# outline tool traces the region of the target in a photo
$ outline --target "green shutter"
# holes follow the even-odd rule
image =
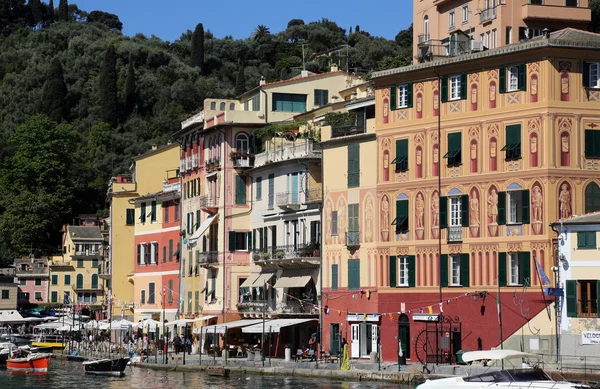
[[[442,77],[441,80],[441,102],[444,103],[448,101],[448,77]]]
[[[416,259],[414,255],[410,255],[409,257],[408,255],[408,283],[409,287],[415,287],[416,283],[415,281],[416,277]]]
[[[250,253],[253,249],[253,235],[252,231],[249,231],[247,234],[247,240],[248,250]]]
[[[468,74],[464,73],[460,75],[460,89],[461,87],[460,94],[460,99],[463,100],[467,98],[467,75]]]
[[[528,287],[532,284],[531,279],[531,267],[530,252],[522,252],[518,255],[520,255],[520,270],[519,274],[520,278],[519,283],[524,286],[527,283]]]
[[[505,225],[506,223],[506,192],[498,192],[498,225]]]
[[[467,194],[463,194],[465,195],[461,195],[461,223],[462,227],[468,227],[469,225],[469,195]]]
[[[202,251],[205,252],[207,251],[207,240],[205,234],[202,238]]]
[[[163,246],[163,262],[166,262],[167,260],[167,247],[165,246]]]
[[[396,233],[404,232],[408,231],[409,224],[408,215],[409,217],[408,210],[408,200],[396,200]]]
[[[236,249],[236,235],[235,231],[229,231],[228,234],[228,247],[229,251],[235,251]]]
[[[590,78],[589,65],[586,61],[582,60],[581,62],[582,72],[582,83],[584,88],[589,88],[590,86]]]
[[[443,288],[444,287],[448,286],[448,255],[446,254],[441,254],[440,257],[440,284]]]
[[[567,313],[567,317],[577,317],[578,306],[577,285],[577,280],[566,280],[566,297]]]
[[[448,198],[445,196],[440,196],[439,199],[440,202],[439,207],[439,220],[440,228],[443,229],[448,227]]]
[[[520,91],[526,91],[527,81],[526,75],[527,76],[526,64],[524,63],[523,63],[519,65],[518,70],[519,68],[519,73],[518,78],[519,76],[518,82],[518,86]]]
[[[196,210],[196,220],[195,229],[197,230],[199,227],[201,223],[200,222],[201,217],[200,212],[200,210]]]
[[[356,129],[358,133],[364,133],[365,131],[366,117],[366,113],[365,108],[360,109],[356,110]]]
[[[507,282],[507,257],[505,252],[502,252],[498,253],[498,282],[499,286],[506,286]]]
[[[460,278],[460,282],[462,286],[469,287],[470,283],[470,264],[469,255],[468,253],[466,254],[461,254],[461,259]]]
[[[521,191],[522,201],[521,209],[522,217],[522,223],[525,224],[529,224],[530,222],[530,191],[528,190],[523,190]]]
[[[237,175],[236,178],[236,204],[239,205],[245,205],[246,203],[246,182],[245,177],[241,176],[242,175]]]
[[[397,87],[396,85],[392,85],[390,88],[390,109],[392,110],[396,110],[397,108]]]
[[[506,85],[507,81],[506,76],[506,67],[504,66],[499,68],[499,91],[501,94],[506,93]]]
[[[408,169],[408,139],[401,139],[396,141],[396,155],[395,164],[396,162],[395,171],[404,171]]]
[[[397,260],[396,256],[390,256],[389,259],[389,269],[390,287],[396,287],[397,285]]]
[[[333,263],[331,269],[332,271],[331,275],[332,273],[331,286],[332,290],[337,290],[338,288],[338,265]]]
[[[348,146],[348,188],[358,187],[360,184],[360,151],[359,144],[352,144]]]
[[[354,286],[355,284],[355,289],[360,289],[360,261],[359,259],[355,259],[354,273],[355,277]]]
[[[407,108],[412,108],[413,106],[413,85],[412,83],[408,83],[407,86]]]

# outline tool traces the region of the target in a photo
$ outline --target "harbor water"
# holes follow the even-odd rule
[[[81,363],[65,361],[55,359],[50,362],[49,372],[44,374],[33,374],[16,373],[8,371],[3,367],[0,371],[0,389],[40,389],[44,388],[61,389],[168,389],[211,389],[215,388],[224,389],[234,388],[239,389],[261,389],[265,388],[280,389],[380,389],[409,389],[409,387],[397,384],[374,382],[348,382],[311,378],[276,376],[242,375],[233,374],[229,378],[210,376],[203,372],[180,372],[144,369],[136,367],[127,367],[125,371],[126,376],[121,378],[113,377],[86,375],[83,371]]]

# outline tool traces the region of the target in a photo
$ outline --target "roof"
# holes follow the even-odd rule
[[[551,223],[552,226],[561,225],[571,225],[600,224],[600,212],[593,213],[589,213],[584,215],[574,215],[567,219],[562,219]]]
[[[430,62],[415,64],[403,67],[374,72],[372,75],[371,80],[420,70],[438,68],[442,66],[477,60],[486,58],[499,57],[514,53],[518,53],[536,49],[557,47],[566,48],[600,50],[600,34],[597,34],[572,28],[566,28],[561,30],[550,33],[548,37],[540,36],[526,41],[504,46],[494,49],[435,60]]]
[[[163,151],[167,149],[175,147],[179,148],[180,144],[176,142],[160,146],[155,149],[152,149],[144,153],[139,155],[132,158],[133,162],[147,157],[152,155]]]
[[[104,239],[102,235],[98,226],[68,226],[67,230],[72,240],[97,240],[101,241]]]
[[[14,264],[17,269],[16,272],[19,277],[28,276],[48,276],[49,272],[48,261],[47,259],[37,259],[21,258],[14,260]],[[26,270],[21,270],[21,265],[25,264],[30,266]],[[36,264],[41,263],[45,266],[40,267]]]

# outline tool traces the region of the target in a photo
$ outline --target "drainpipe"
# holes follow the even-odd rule
[[[561,303],[559,297],[555,295],[555,326],[556,348],[556,363],[558,363],[560,359],[560,327],[561,315],[559,315],[559,304]],[[555,274],[555,287],[559,288],[560,282],[560,260],[559,247],[557,247],[556,269]],[[555,229],[555,225],[551,223],[551,229],[556,233],[558,238],[560,238],[560,234],[561,232]],[[557,245],[559,245],[559,241],[557,238]]]

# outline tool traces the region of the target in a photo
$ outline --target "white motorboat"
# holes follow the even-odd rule
[[[424,383],[419,385],[416,389],[457,389],[503,387],[514,389],[569,389],[573,388],[584,389],[589,389],[589,386],[565,381],[556,381],[551,378],[541,369],[536,366],[540,358],[536,355],[513,350],[490,350],[488,351],[477,351],[467,352],[462,355],[463,361],[467,363],[475,361],[484,361],[484,366],[490,366],[487,372],[480,374],[428,380]],[[504,366],[500,369],[490,367],[494,364]]]

